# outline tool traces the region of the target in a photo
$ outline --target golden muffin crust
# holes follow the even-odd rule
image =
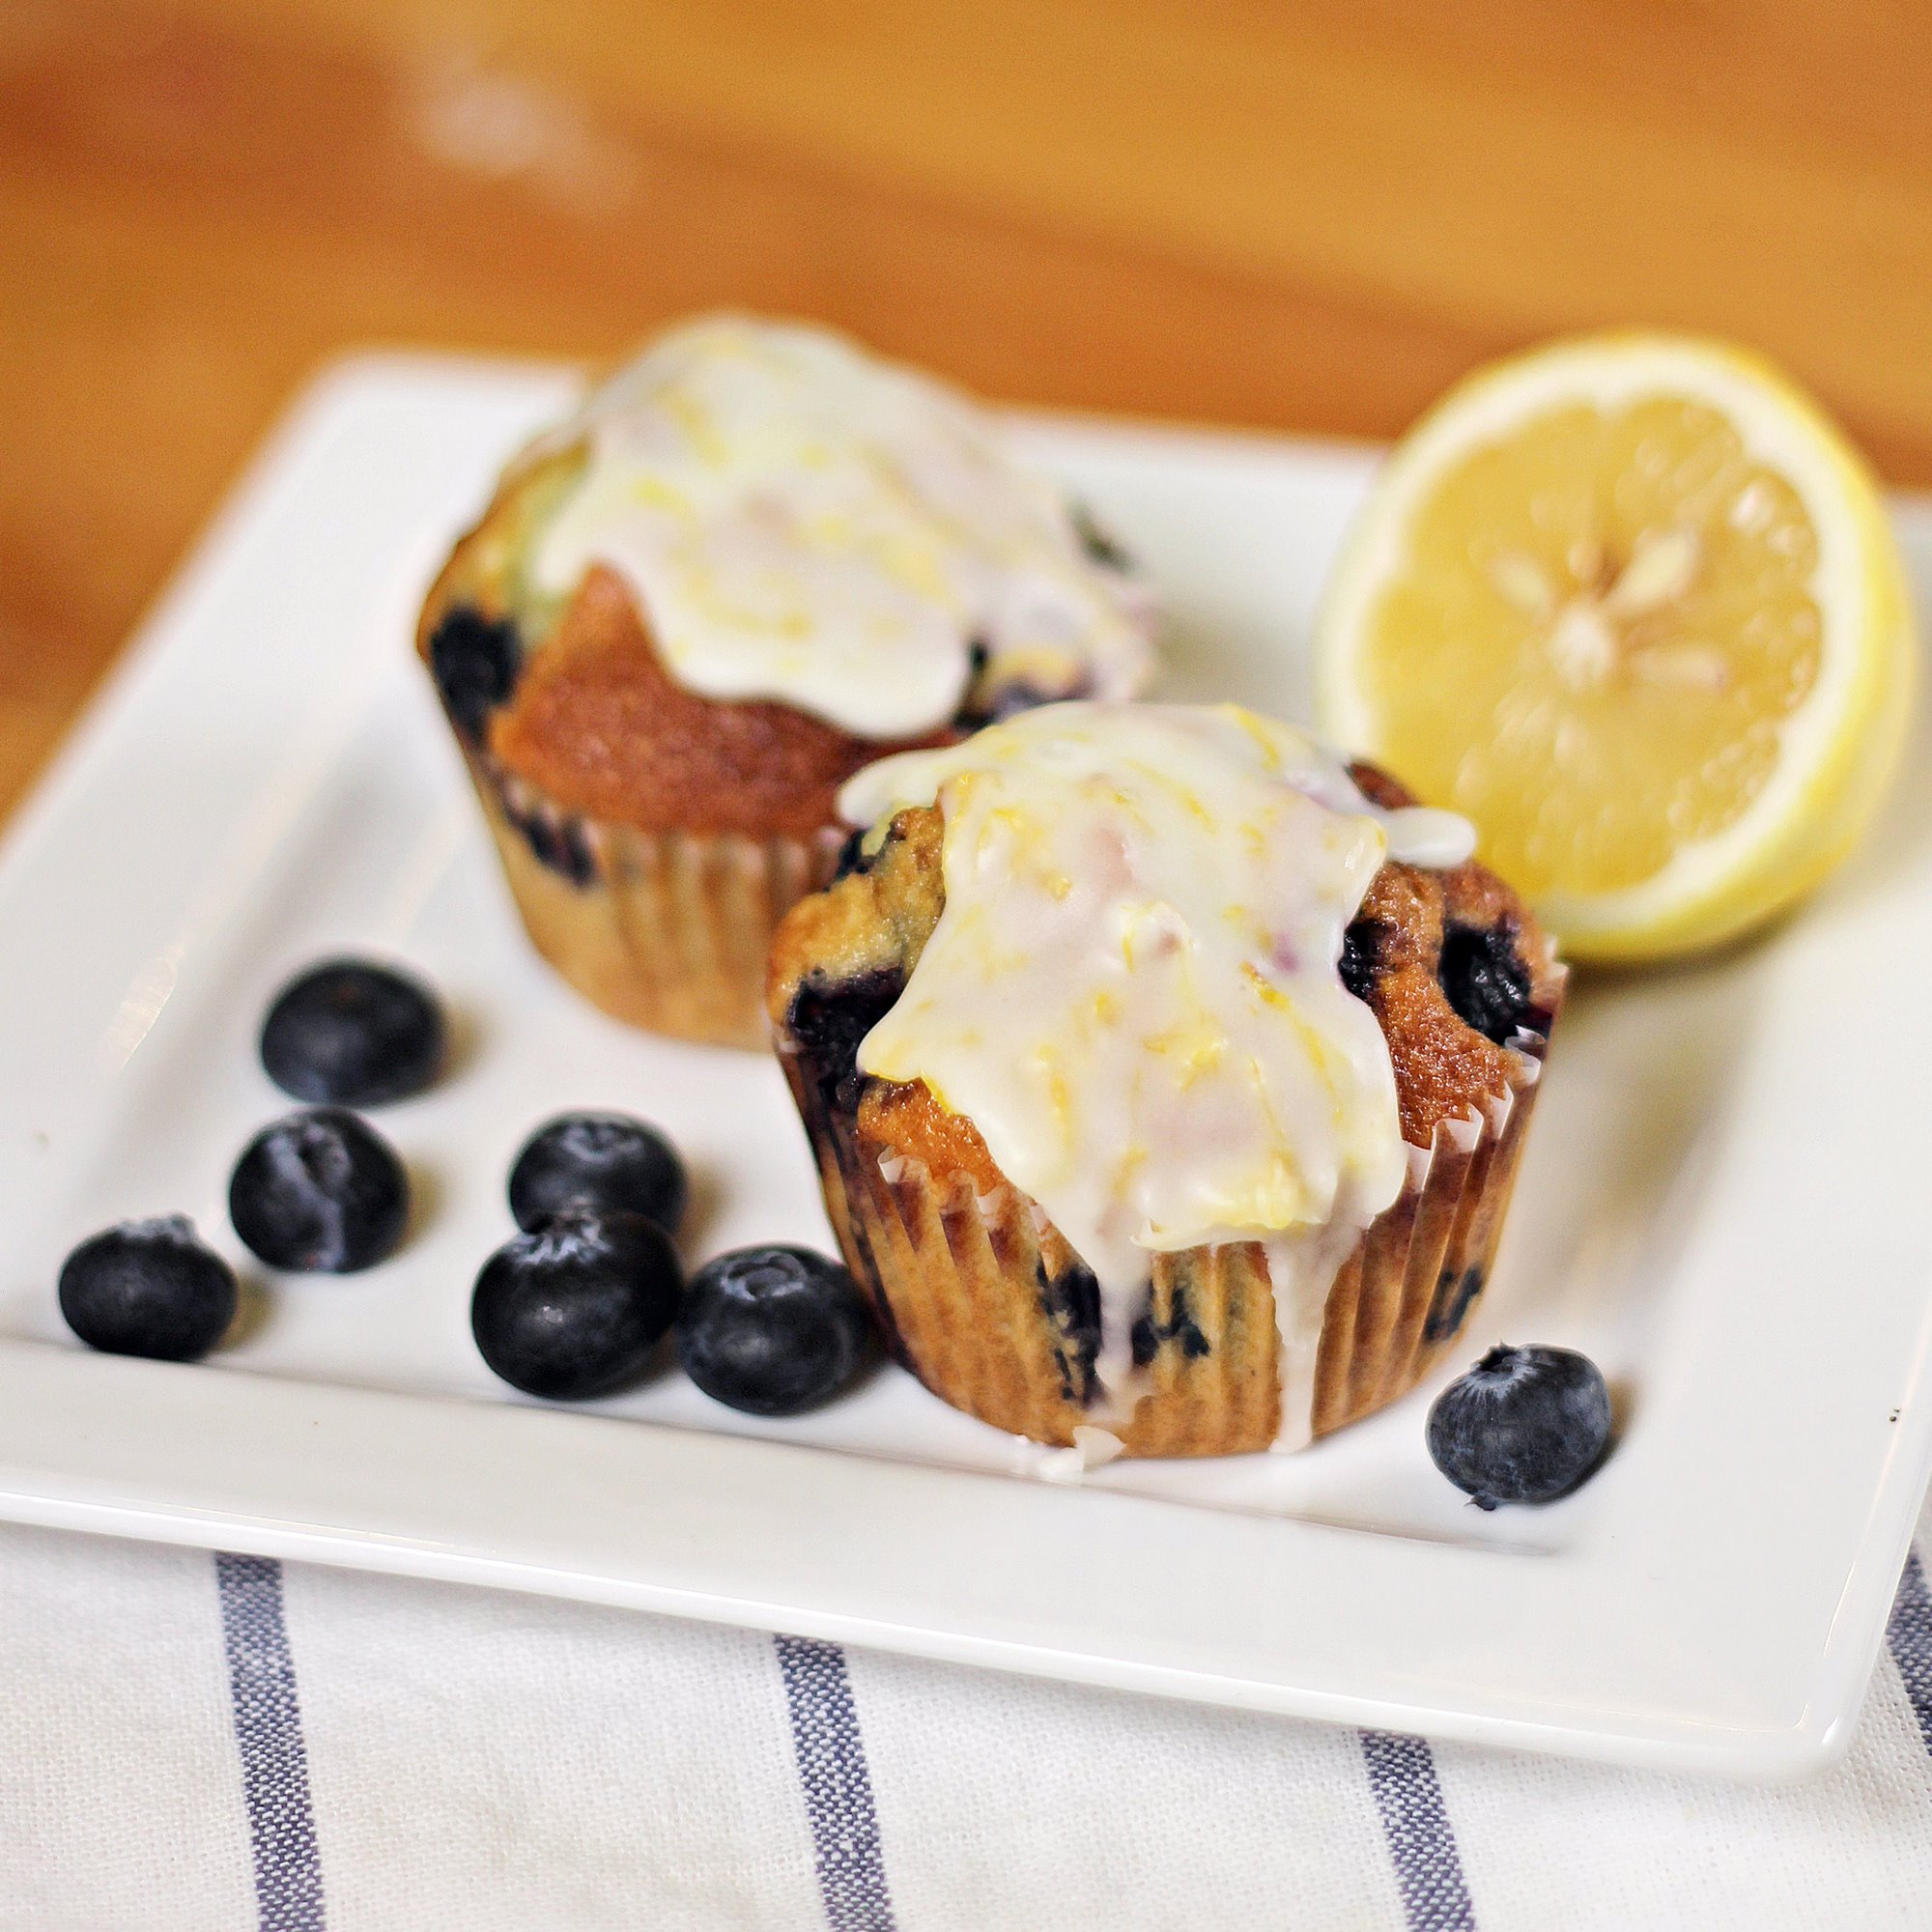
[[[510,700],[489,720],[487,748],[505,766],[570,810],[651,831],[680,828],[696,832],[805,837],[835,822],[837,790],[855,771],[889,752],[946,741],[946,735],[884,744],[860,738],[785,704],[762,700],[720,701],[679,686],[663,668],[629,587],[610,568],[593,566],[540,651],[533,654]]]

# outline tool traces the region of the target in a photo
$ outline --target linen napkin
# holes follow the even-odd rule
[[[201,1932],[260,1926],[267,1932],[1183,1932],[1253,1926],[1329,1932],[1932,1925],[1932,1599],[1919,1554],[1908,1563],[1864,1714],[1847,1760],[1807,1784],[1775,1789],[1653,1775],[1208,1709],[510,1594],[6,1526],[0,1529],[0,1924],[10,1932]]]

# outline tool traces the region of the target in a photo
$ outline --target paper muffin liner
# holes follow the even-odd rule
[[[766,1051],[771,1041],[762,994],[773,930],[794,902],[826,883],[836,867],[841,834],[831,827],[809,838],[652,831],[571,812],[526,781],[473,754],[469,764],[516,904],[534,946],[576,989],[609,1014],[641,1029],[696,1041]]]
[[[1131,1456],[1204,1456],[1299,1446],[1383,1407],[1415,1386],[1464,1326],[1492,1264],[1541,1070],[1542,1038],[1525,1035],[1512,1054],[1510,1085],[1464,1118],[1443,1122],[1427,1149],[1412,1147],[1402,1195],[1371,1224],[1336,1272],[1322,1308],[1318,1348],[1290,1368],[1284,1400],[1281,1348],[1265,1257],[1259,1243],[1237,1243],[1152,1255],[1150,1298],[1134,1328],[1138,1397],[1128,1417],[1111,1417],[1092,1379],[1100,1306],[1093,1278],[1035,1202],[1009,1183],[983,1196],[966,1172],[935,1176],[923,1162],[873,1144],[859,1127],[854,1089],[783,1036],[779,1051],[816,1156],[830,1218],[848,1265],[867,1293],[893,1352],[938,1397],[994,1426],[1046,1444],[1073,1444],[1075,1429],[1106,1428]]]

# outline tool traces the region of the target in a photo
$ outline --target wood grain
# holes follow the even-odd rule
[[[996,394],[1070,406],[1368,436],[1394,434],[1447,381],[1485,355],[1557,329],[1633,320],[1713,329],[1756,341],[1819,389],[1897,480],[1932,481],[1932,128],[1919,78],[1932,23],[1921,7],[1737,0],[1689,7],[1484,0],[1435,11],[1379,0],[1188,5],[1182,0],[820,0],[777,7],[720,0],[0,0],[0,811],[16,797],[289,390],[334,351],[376,340],[608,356],[667,316],[719,300],[821,315]]]

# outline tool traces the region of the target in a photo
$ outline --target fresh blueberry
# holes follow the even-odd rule
[[[345,1273],[361,1270],[386,1258],[399,1243],[409,1213],[409,1181],[402,1163],[389,1144],[354,1114],[333,1107],[298,1111],[264,1128],[243,1151],[231,1179],[229,1203],[232,1222],[242,1240],[268,1265],[281,1270]]]
[[[866,1354],[871,1327],[866,1304],[856,1284],[842,1264],[805,1249],[774,1246],[742,1249],[718,1257],[694,1275],[679,1315],[679,1356],[687,1375],[707,1394],[729,1406],[759,1415],[790,1415],[814,1406],[836,1394],[854,1375]]]
[[[1498,1044],[1509,1042],[1531,1009],[1531,979],[1518,955],[1514,935],[1505,925],[1489,928],[1451,924],[1445,931],[1438,962],[1438,979],[1451,1007],[1468,1027]]]
[[[198,1358],[213,1347],[231,1324],[239,1302],[236,1277],[225,1261],[198,1241],[192,1223],[184,1215],[124,1222],[84,1241],[65,1260],[58,1282],[59,1306],[70,1327],[87,1345],[105,1351],[178,1361]]]
[[[471,1330],[486,1363],[501,1378],[526,1393],[554,1400],[582,1400],[609,1393],[637,1378],[677,1313],[682,1282],[677,1257],[661,1226],[639,1214],[571,1206],[511,1240],[492,1255],[477,1279],[471,1305]]]
[[[1439,1470],[1485,1510],[1506,1502],[1548,1502],[1570,1492],[1592,1473],[1607,1450],[1611,1430],[1610,1403],[1605,1380],[1596,1366],[1580,1353],[1556,1348],[1497,1346],[1435,1399],[1425,1426],[1429,1453]]]
[[[261,1060],[271,1080],[292,1097],[314,1103],[365,1108],[422,1092],[435,1079],[443,1059],[446,1028],[437,996],[414,980],[386,967],[352,959],[336,959],[314,966],[283,987],[269,1010],[260,1041]]]
[[[519,1152],[508,1179],[509,1207],[519,1227],[527,1232],[563,1208],[573,1205],[643,1215],[673,1235],[687,1207],[688,1185],[684,1166],[675,1150],[660,1132],[640,1121],[623,1115],[582,1113],[557,1117],[535,1131]]]

